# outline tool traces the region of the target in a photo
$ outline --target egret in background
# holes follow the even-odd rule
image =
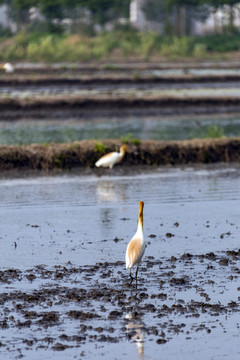
[[[112,152],[105,155],[100,158],[95,164],[96,167],[109,167],[111,170],[115,164],[121,162],[123,159],[125,155],[127,149],[127,145],[122,145],[120,148],[120,152]]]
[[[137,265],[136,273],[135,277],[136,283],[136,289],[137,287],[137,276],[138,272],[139,264],[144,254],[145,250],[145,244],[143,232],[143,212],[144,202],[140,200],[139,205],[139,209],[138,222],[137,231],[133,237],[132,238],[128,245],[126,252],[125,261],[126,259],[126,269],[129,269],[129,273],[131,280],[131,284],[133,280],[134,279],[131,274],[131,270],[134,265]]]
[[[10,63],[6,63],[2,65],[2,67],[5,71],[7,73],[13,73],[15,69],[14,70],[14,66]]]

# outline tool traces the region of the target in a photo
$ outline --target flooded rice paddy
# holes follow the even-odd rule
[[[206,137],[211,136],[211,131],[214,131],[214,126],[223,135],[230,137],[240,136],[240,114],[232,115],[210,115],[200,116],[196,115],[176,116],[136,116],[110,117],[86,119],[69,118],[65,120],[48,119],[48,120],[29,119],[14,121],[0,121],[0,145],[18,145],[36,143],[60,143],[77,141],[91,139],[118,139],[126,137],[131,134],[136,138],[142,140],[150,139],[153,140],[181,140]]]
[[[202,73],[215,74],[213,73],[222,74],[226,74],[231,73],[238,74],[240,73],[239,66],[239,61],[235,60],[235,61],[226,60],[222,61],[219,60],[215,61],[207,61],[201,60],[203,61],[166,62],[162,61],[152,62],[126,62],[100,63],[102,62],[94,63],[55,63],[51,64],[41,63],[21,62],[13,64],[17,73],[31,73],[29,74],[49,72],[53,73],[56,72],[64,73],[75,72],[97,74],[95,73],[137,72],[135,71],[144,72],[153,72],[158,71],[167,72],[176,72],[185,73],[187,70],[196,73],[197,75]]]
[[[221,84],[204,86],[199,86],[199,84],[186,86],[172,85],[162,86],[157,85],[153,86],[148,85],[146,86],[143,85],[139,87],[126,85],[124,86],[96,86],[87,88],[73,87],[57,87],[55,88],[50,86],[41,89],[33,87],[29,89],[10,89],[8,90],[3,88],[0,94],[0,99],[22,99],[24,100],[44,98],[49,99],[53,99],[62,98],[65,94],[69,99],[78,97],[85,98],[114,98],[119,97],[128,99],[135,98],[137,99],[142,97],[146,98],[161,97],[205,98],[211,97],[216,98],[220,97],[239,98],[240,94],[239,88],[236,83],[233,84],[229,83],[221,88]]]
[[[240,177],[239,164],[213,166],[156,168],[152,169],[115,167],[111,174],[106,170],[101,177],[93,170],[83,173],[67,173],[56,176],[0,177],[1,200],[0,279],[1,284],[0,353],[3,358],[50,359],[100,359],[203,359],[233,359],[239,356],[239,294],[240,252],[239,247]],[[147,245],[146,252],[140,267],[138,289],[129,285],[128,274],[123,263],[127,244],[136,230],[139,199],[144,201],[144,232]]]
[[[239,220],[240,206],[240,165],[235,163],[188,167],[132,167],[116,166],[112,172],[103,171],[101,177],[96,169],[76,170],[56,175],[45,174],[2,173],[0,177],[0,212],[1,222],[0,245],[0,359],[127,359],[152,360],[158,359],[199,360],[230,360],[239,358],[240,294],[239,276],[240,272]],[[60,111],[50,118],[49,113],[43,120],[17,115],[17,121],[0,121],[0,144],[19,144],[65,142],[87,139],[119,138],[131,133],[138,139],[166,140],[185,139],[209,136],[209,126],[215,125],[227,136],[240,136],[240,114],[175,116],[173,107],[171,116],[137,115],[86,119],[82,116],[61,118]],[[207,81],[201,85],[192,83],[150,84],[128,84],[127,91],[124,84],[103,84],[96,86],[4,86],[0,87],[0,98],[18,99],[72,97],[76,96],[91,97],[108,96],[137,98],[154,96],[205,97],[239,97],[239,82],[212,82]],[[227,70],[224,62],[217,67],[208,63],[200,65],[174,66],[167,64],[149,69],[129,65],[128,70],[136,75],[153,76],[239,76],[238,63],[233,63]],[[130,284],[124,262],[127,244],[136,230],[139,200],[144,201],[144,231],[147,247],[139,272],[138,288]],[[67,68],[63,65],[42,66],[42,71],[62,73],[79,69]],[[16,65],[16,72],[37,70],[38,65]],[[111,67],[95,71],[89,64],[88,74],[105,75]]]
[[[126,116],[132,115],[141,116],[164,114],[173,116],[177,114],[215,114],[239,112],[239,100],[240,94],[239,89],[240,79],[238,65],[234,63],[213,63],[185,64],[101,64],[97,66],[93,64],[86,65],[73,64],[54,66],[44,66],[40,64],[16,64],[16,71],[12,74],[1,74],[0,81],[0,105],[1,109],[0,120],[12,120],[38,118],[47,120],[51,118],[57,119],[93,117],[122,117],[123,112]]]
[[[236,96],[239,92],[240,81],[220,81],[214,82],[210,80],[201,83],[190,81],[166,83],[164,80],[157,82],[145,81],[127,82],[114,80],[114,81],[109,80],[108,82],[99,80],[98,83],[80,84],[55,85],[53,80],[53,84],[43,85],[39,84],[35,85],[23,85],[19,84],[9,85],[4,85],[0,87],[0,98],[20,98],[24,99],[33,98],[41,96],[84,96],[88,95],[92,96],[97,95],[122,95],[133,96],[132,91],[137,92],[137,96],[144,95],[163,95],[163,91],[168,96],[183,95],[188,96],[193,95],[192,92],[194,90],[198,96],[207,95],[211,96],[215,89],[221,95],[232,96],[232,95]]]

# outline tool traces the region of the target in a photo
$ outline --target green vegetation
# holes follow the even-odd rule
[[[135,145],[139,145],[140,143],[140,141],[137,137],[136,139],[132,133],[129,133],[129,134],[125,136],[121,136],[120,141],[121,139],[122,143],[127,144],[131,143]]]
[[[118,30],[111,32],[102,32],[95,36],[90,37],[82,35],[68,35],[36,33],[29,33],[21,32],[17,35],[10,38],[2,38],[0,45],[0,61],[45,61],[50,62],[73,61],[107,60],[132,57],[144,60],[148,60],[152,57],[156,57],[170,59],[174,59],[190,57],[195,58],[207,58],[218,57],[230,51],[240,51],[240,39],[239,35],[214,35],[202,37],[165,37],[153,32],[143,34],[134,30]],[[139,74],[135,74],[136,79]]]
[[[17,28],[17,35],[12,36],[10,30],[0,29],[0,61],[46,61],[50,62],[75,61],[107,60],[126,58],[135,58],[140,60],[163,59],[176,59],[189,57],[194,58],[213,58],[225,56],[227,52],[240,52],[240,42],[239,29],[233,26],[238,12],[236,7],[239,1],[235,0],[146,0],[143,10],[147,19],[151,22],[161,23],[161,33],[152,31],[146,32],[140,32],[130,26],[129,21],[129,8],[130,0],[16,0],[0,0],[0,4],[7,4],[9,8],[9,15],[16,24]],[[193,19],[204,22],[210,14],[214,13],[224,5],[226,20],[216,26],[216,34],[204,36],[191,36]],[[31,19],[29,11],[32,7],[36,7],[41,15],[40,19]],[[106,25],[110,26],[114,30],[106,31]],[[69,19],[68,25],[64,24],[64,20]],[[103,30],[97,33],[96,28]]]
[[[207,138],[221,138],[225,136],[224,134],[224,130],[216,125],[211,125],[213,126],[208,126],[208,133],[206,137]]]
[[[63,167],[63,165],[65,158],[63,155],[57,155],[53,157],[53,162],[55,166],[59,168]]]
[[[95,147],[95,152],[102,154],[106,151],[107,148],[108,147],[100,142],[96,142]]]

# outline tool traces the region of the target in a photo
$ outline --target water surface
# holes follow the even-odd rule
[[[1,231],[0,242],[0,267],[1,283],[0,302],[4,305],[0,320],[1,354],[4,359],[15,359],[20,356],[29,359],[68,359],[85,357],[89,359],[130,359],[153,360],[157,358],[187,360],[206,358],[210,360],[221,359],[231,360],[239,357],[239,258],[227,255],[227,251],[238,253],[239,245],[240,183],[240,164],[219,164],[207,166],[160,168],[153,169],[114,167],[111,176],[107,170],[102,177],[97,177],[97,171],[90,174],[79,173],[54,176],[0,177],[1,200],[0,205]],[[144,231],[147,247],[139,272],[139,286],[137,291],[132,287],[127,286],[127,272],[124,265],[124,257],[127,244],[136,230],[139,199],[144,201]],[[68,314],[83,313],[99,316],[80,320]],[[84,291],[88,294],[87,298],[80,300]],[[101,295],[94,297],[94,291]]]
[[[112,117],[96,119],[67,119],[58,121],[53,119],[43,120],[34,119],[30,120],[9,121],[0,121],[0,145],[18,145],[36,143],[60,143],[77,141],[89,139],[102,139],[127,137],[130,132],[136,138],[143,140],[145,139],[160,140],[181,140],[223,135],[230,137],[240,136],[240,114],[233,115],[215,115],[199,116],[195,115],[187,116],[145,116],[139,117],[131,116],[120,118],[116,118]],[[218,127],[214,133],[214,126]]]
[[[146,236],[155,234],[156,238],[151,243],[149,254],[169,256],[190,252],[198,253],[210,251],[218,251],[239,247],[238,229],[237,231],[240,194],[240,169],[238,165],[228,167],[227,165],[217,166],[212,165],[204,168],[160,168],[142,173],[128,171],[124,176],[117,176],[120,167],[115,169],[115,175],[93,176],[69,175],[20,179],[0,179],[1,198],[0,211],[2,222],[1,228],[2,236],[0,248],[1,255],[0,266],[10,267],[14,258],[14,265],[23,268],[41,263],[49,265],[56,263],[64,264],[68,261],[81,265],[92,264],[106,259],[106,255],[110,254],[113,262],[124,258],[124,250],[135,230],[138,210],[138,201],[145,201],[145,219],[144,223]],[[168,239],[164,235],[169,232],[173,232],[175,236]],[[221,238],[220,234],[230,231],[231,235]],[[114,244],[115,237],[124,240]],[[175,228],[176,221],[181,225]],[[112,253],[112,246],[117,251]],[[13,247],[16,241],[17,248]]]

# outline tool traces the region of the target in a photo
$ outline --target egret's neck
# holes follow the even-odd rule
[[[143,233],[143,210],[142,207],[139,211],[138,222],[137,232],[139,233]]]
[[[120,161],[124,158],[125,154],[126,151],[124,149],[120,149],[120,151],[121,157],[119,161]]]

